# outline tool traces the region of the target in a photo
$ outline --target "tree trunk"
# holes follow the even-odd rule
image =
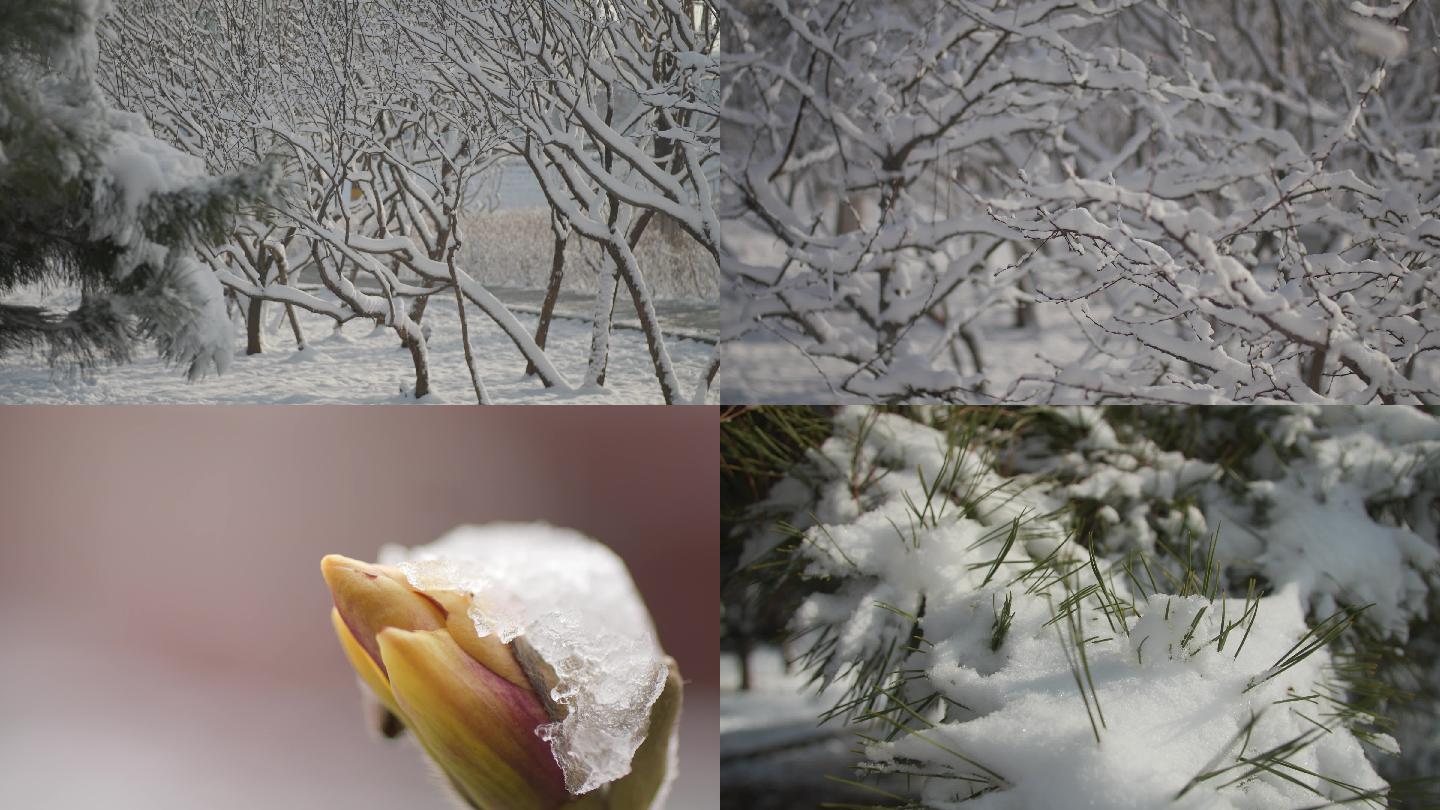
[[[749,692],[752,688],[752,680],[751,661],[752,645],[748,634],[741,634],[737,640],[737,656],[740,672],[740,682],[739,687],[740,691]]]
[[[298,316],[293,305],[287,303],[285,306],[288,320],[292,330],[293,335],[296,341],[297,349],[302,350],[306,349],[306,344],[302,328],[298,320]]]
[[[620,284],[620,272],[618,268],[614,271],[615,279],[611,289],[611,302],[605,313],[603,327],[607,336],[613,331],[613,314]],[[608,367],[608,347],[602,359],[596,381],[598,385],[604,386]]]
[[[1322,390],[1324,378],[1325,364],[1327,350],[1316,349],[1311,352],[1307,359],[1304,375],[1305,384],[1316,393],[1326,393]]]
[[[429,301],[429,295],[425,295],[416,297],[408,311],[410,319],[418,325],[422,323],[423,317]],[[433,286],[433,283],[427,281],[423,286],[428,287]]]
[[[559,295],[563,278],[564,258],[567,237],[557,233],[554,237],[551,274],[548,281],[546,293],[542,306],[535,336],[535,342],[542,349],[544,348],[553,311]],[[525,371],[527,377],[536,373],[535,362],[529,361]],[[599,377],[603,380],[603,369]]]
[[[1034,303],[1027,299],[1016,303],[1014,315],[1014,327],[1018,329],[1027,329],[1035,323],[1034,314]],[[1026,277],[1022,277],[1018,285],[1019,289],[1024,293],[1030,293],[1030,286]]]
[[[454,257],[458,244],[453,244],[446,257],[456,298],[464,356],[478,405],[492,404],[476,368],[470,340],[466,310],[466,301],[460,285]]]
[[[422,337],[411,338],[407,343],[407,347],[410,351],[415,371],[415,383],[414,396],[417,400],[429,394],[428,357]]]
[[[620,279],[625,278],[635,300],[635,305],[643,326],[645,321],[638,295],[630,279],[622,274],[617,252],[610,245],[605,248],[610,253],[616,265],[615,272],[615,286],[612,290],[610,305],[604,316],[604,329],[607,336],[607,345],[596,379],[596,385],[604,385],[608,363],[608,337],[613,325],[613,315]],[[626,239],[626,245],[632,254],[656,213],[654,209],[646,209],[632,227]],[[646,335],[651,344],[652,358],[655,354],[653,338],[647,328]],[[592,358],[594,353],[592,345]]]
[[[263,328],[262,308],[264,301],[259,297],[252,297],[248,299],[246,319],[247,345],[246,356],[262,354],[263,349],[262,336]]]
[[[299,322],[295,307],[287,302],[284,306],[298,349],[303,351],[306,347],[303,330]],[[282,250],[275,257],[278,281],[283,285],[289,286],[288,262]]]
[[[958,335],[966,347],[973,361],[976,374],[983,374],[986,370],[979,346],[979,341],[974,333],[966,327],[959,330]]]
[[[704,370],[697,378],[691,394],[690,402],[697,404],[704,404],[714,385],[720,367],[720,347],[717,343]]]
[[[257,355],[263,353],[263,297],[253,297],[248,301],[247,318],[247,355]],[[268,280],[270,267],[270,256],[262,244],[258,244],[251,258],[258,274],[259,286],[264,287]]]
[[[408,340],[406,347],[410,350],[416,373],[415,399],[419,399],[430,392],[429,381],[428,356],[423,318],[429,301],[429,295],[416,297],[409,311],[409,319],[415,323],[418,334]],[[433,286],[427,282],[426,286]]]
[[[674,404],[684,398],[679,390],[657,315],[644,284],[644,279],[627,245],[623,242],[618,245],[611,243],[607,248],[629,290],[650,352],[657,379],[660,386],[665,404]]]

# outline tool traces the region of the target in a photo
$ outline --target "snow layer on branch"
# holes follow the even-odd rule
[[[1399,526],[1372,513],[1371,506],[1418,497],[1440,471],[1440,423],[1418,410],[1374,405],[1364,409],[1296,408],[1265,422],[1265,441],[1244,464],[1257,479],[1238,485],[1218,464],[1160,448],[1141,436],[1117,437],[1112,425],[1089,409],[1063,409],[1051,412],[1087,431],[1071,452],[1046,462],[1051,472],[1061,471],[1067,483],[1052,490],[1057,497],[1100,502],[1109,549],[1153,551],[1160,540],[1183,547],[1186,536],[1202,537],[1218,530],[1216,557],[1226,565],[1249,560],[1272,584],[1298,584],[1302,602],[1315,617],[1330,615],[1341,605],[1370,606],[1364,619],[1385,634],[1403,640],[1412,619],[1426,615],[1427,577],[1440,572],[1440,550],[1421,536],[1433,528],[1427,520]]]
[[[130,243],[144,235],[138,232],[140,219],[145,205],[157,196],[190,190],[207,178],[202,158],[186,154],[154,137],[143,118],[133,113],[108,111],[112,128],[101,158],[106,182],[96,189],[101,201],[110,203],[105,217],[97,223],[97,229],[123,243]]]
[[[211,366],[222,373],[229,367],[233,354],[231,329],[225,307],[223,291],[217,278],[195,259],[189,245],[165,246],[150,239],[146,230],[153,202],[174,195],[192,197],[198,206],[213,191],[203,161],[155,138],[142,116],[124,112],[105,110],[110,126],[104,151],[100,154],[101,170],[94,192],[92,232],[97,239],[109,238],[123,248],[121,271],[126,274],[143,263],[168,276],[165,289],[184,306],[184,315],[165,318],[166,328],[160,336],[164,355],[188,366],[191,380],[204,375]],[[148,307],[174,306],[172,301],[157,302],[136,298],[124,306],[143,316]]]
[[[563,719],[538,730],[550,743],[572,794],[583,794],[629,773],[633,754],[646,737],[651,707],[663,689],[668,670],[649,615],[621,559],[607,547],[576,532],[540,524],[497,524],[458,528],[433,543],[411,549],[392,545],[381,550],[381,562],[398,565],[417,589],[458,589],[478,595],[470,614],[481,636],[493,634],[506,643],[522,637],[555,672],[558,680],[550,698],[569,711]]]
[[[1356,46],[1362,50],[1386,60],[1398,59],[1404,55],[1408,45],[1407,39],[1404,33],[1393,26],[1384,24],[1373,19],[1362,17],[1347,18],[1346,22],[1354,32]]]
[[[1366,515],[1364,501],[1352,486],[1333,488],[1321,504],[1292,487],[1276,486],[1272,506],[1278,518],[1266,528],[1267,548],[1258,561],[1266,572],[1297,584],[1308,594],[1317,614],[1334,613],[1337,601],[1372,606],[1369,618],[1388,631],[1404,637],[1410,614],[1423,605],[1427,589],[1419,571],[1440,563],[1440,553],[1408,529],[1378,525]]]
[[[727,400],[755,402],[1190,402],[1334,402],[1424,404],[1440,401],[1433,353],[1436,239],[1428,235],[1437,197],[1422,137],[1436,117],[1435,93],[1414,92],[1436,73],[1433,42],[1440,19],[1432,4],[1402,0],[1376,8],[1360,0],[1191,3],[1183,14],[1148,0],[1084,3],[1049,0],[947,3],[948,17],[924,3],[895,2],[853,7],[838,0],[723,2],[738,33],[726,60],[726,243]],[[980,258],[1003,246],[1014,254],[1000,269]]]

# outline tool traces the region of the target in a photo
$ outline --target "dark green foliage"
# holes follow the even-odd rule
[[[830,412],[822,408],[755,407],[735,407],[722,410],[720,427],[721,461],[720,479],[722,512],[721,540],[722,574],[727,589],[741,591],[754,582],[747,571],[737,570],[744,538],[736,530],[739,525],[748,529],[785,520],[787,515],[772,514],[752,515],[753,504],[764,497],[771,487],[804,458],[806,453],[823,442],[832,430]],[[783,608],[766,611],[766,617],[747,617],[746,624],[762,635],[773,638],[782,628],[786,619]],[[794,579],[773,570],[764,580],[773,586],[773,593],[780,596]],[[752,613],[739,608],[748,606],[748,600],[733,605],[735,612]]]
[[[0,54],[7,56],[17,54],[39,59],[47,58],[62,45],[80,33],[81,16],[79,4],[67,2],[47,2],[43,0],[0,0],[0,18],[6,22],[0,29]]]
[[[191,378],[204,373],[210,362],[223,363],[225,346],[196,346],[205,332],[198,326],[219,294],[217,287],[197,282],[192,248],[222,234],[240,206],[267,194],[275,179],[268,168],[241,176],[173,182],[137,202],[136,211],[127,210],[122,181],[105,160],[118,137],[166,149],[109,108],[93,81],[94,3],[89,0],[0,0],[0,169],[0,353],[44,348],[51,363],[69,367],[128,361],[137,340],[153,339],[163,357],[189,365]],[[18,287],[38,285],[47,296],[58,291],[79,292],[67,309],[5,302]]]
[[[1013,619],[1012,598],[1011,594],[1007,592],[1002,606],[995,610],[995,615],[990,642],[990,651],[998,651],[1003,644],[1009,632]]]
[[[726,409],[721,413],[722,485],[734,499],[749,502],[760,499],[770,487],[804,456],[805,451],[820,444],[832,431],[829,412],[821,408],[758,407],[735,407]]]

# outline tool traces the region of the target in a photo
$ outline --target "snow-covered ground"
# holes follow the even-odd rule
[[[301,322],[310,346],[298,353],[280,305],[267,305],[266,352],[245,357],[243,325],[236,325],[236,355],[227,373],[187,384],[180,370],[142,352],[133,364],[98,369],[81,376],[52,370],[41,354],[17,354],[0,357],[0,403],[22,404],[41,403],[126,404],[354,403],[361,404],[413,402],[414,375],[409,352],[401,347],[392,329],[376,329],[370,322],[352,321],[336,332],[330,319],[300,311]],[[645,340],[640,331],[618,328],[612,333],[609,370],[604,389],[583,387],[590,342],[589,323],[565,318],[552,321],[546,353],[573,387],[569,389],[546,388],[535,378],[525,378],[525,361],[502,331],[474,307],[468,312],[474,358],[481,378],[496,403],[575,404],[637,404],[663,401]],[[424,321],[434,329],[429,343],[432,393],[425,402],[465,404],[474,402],[453,301],[435,299]],[[710,361],[715,346],[703,341],[672,337],[666,345],[688,397]],[[517,311],[516,317],[533,333],[537,317]]]
[[[1099,374],[1076,376],[1077,368],[1107,368],[1103,353],[1086,358],[1095,343],[1081,326],[1083,316],[1070,304],[1037,301],[1032,307],[1030,325],[1017,328],[1013,306],[999,306],[978,319],[977,347],[981,358],[981,382],[974,386],[965,401],[981,404],[1042,403],[1060,405],[1088,403],[1087,393],[1081,386],[1053,384],[1059,379],[1086,384]],[[824,404],[860,404],[870,399],[839,388],[853,367],[836,358],[807,354],[801,347],[762,327],[725,341],[722,353],[726,373],[722,399],[725,403]],[[1164,393],[1166,401],[1227,405],[1231,402],[1210,392],[1175,389]],[[1416,363],[1415,379],[1440,380],[1440,363]],[[1331,386],[1328,394],[1337,398],[1361,389],[1355,381],[1337,380]],[[919,324],[909,333],[918,340],[939,333],[933,325]],[[727,334],[736,328],[731,305],[722,314]],[[973,372],[972,361],[962,343],[962,367],[967,374]],[[1107,361],[1116,374],[1121,373],[1124,358],[1114,357]],[[949,357],[934,360],[933,368],[950,368],[954,363]],[[1090,304],[1091,312],[1107,312],[1103,301]]]

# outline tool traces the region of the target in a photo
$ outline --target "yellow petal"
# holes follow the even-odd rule
[[[355,640],[384,671],[376,636],[388,627],[406,630],[434,630],[445,626],[444,612],[434,602],[413,590],[400,572],[393,568],[363,562],[336,555],[327,555],[322,561],[322,573],[331,591],[336,609]]]
[[[399,711],[385,674],[365,650],[360,646],[341,617],[337,609],[332,609],[332,623],[347,658],[361,679],[371,690],[388,711],[398,716]]]
[[[477,662],[444,630],[415,632],[389,628],[376,637],[392,691],[405,723],[469,803],[482,810],[555,810],[567,799],[563,776],[547,742],[536,735],[536,729],[550,720],[533,690],[516,685]]]
[[[446,627],[459,645],[473,658],[514,685],[524,688],[530,688],[530,684],[508,645],[502,642],[494,635],[478,636],[470,610],[474,598],[471,594],[453,590],[425,590],[424,594],[441,606],[446,615]]]

